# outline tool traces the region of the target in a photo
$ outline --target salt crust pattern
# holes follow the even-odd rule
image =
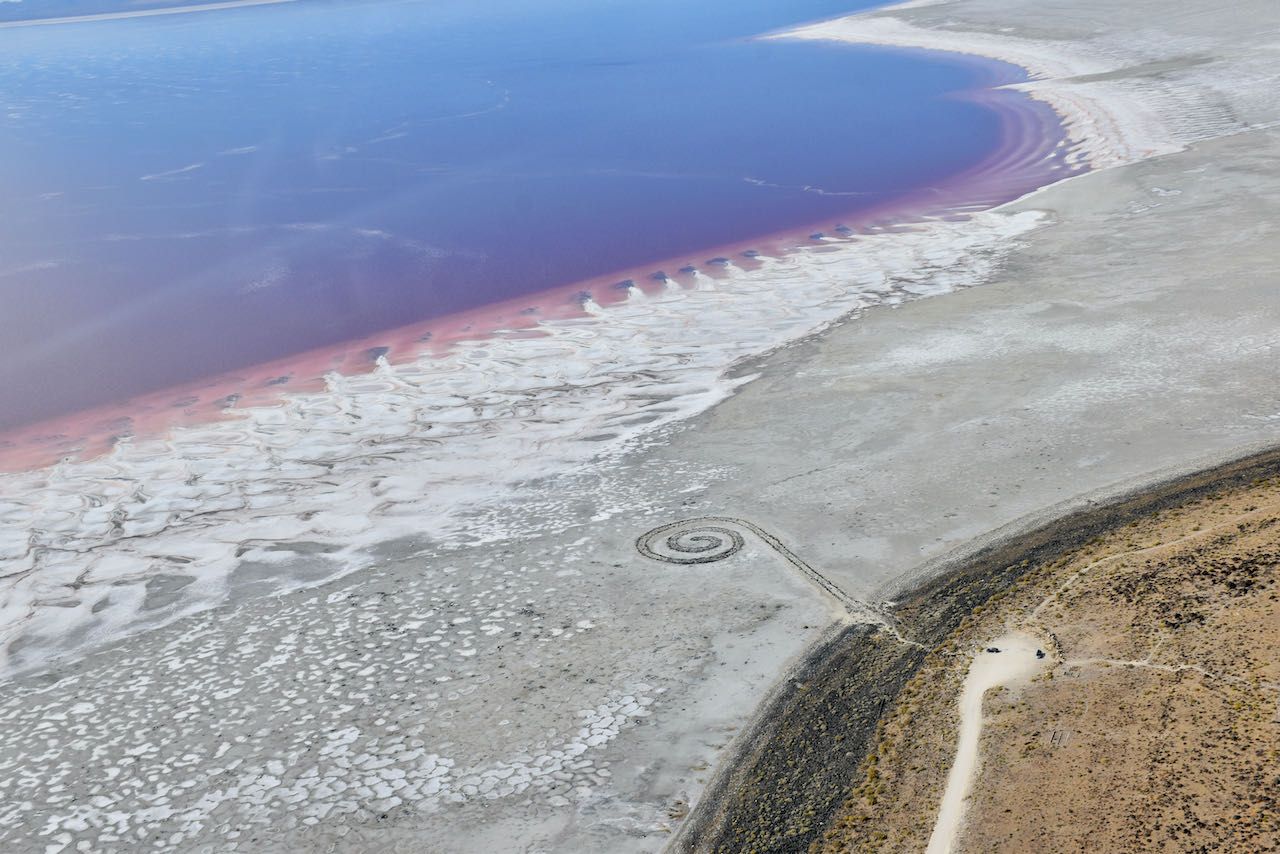
[[[435,547],[493,541],[517,534],[499,513],[478,522],[475,508],[498,506],[523,483],[620,453],[656,428],[682,420],[724,399],[743,379],[726,378],[724,369],[735,361],[793,340],[855,310],[944,293],[982,281],[1022,235],[1042,220],[1040,214],[984,212],[962,221],[928,221],[907,229],[836,240],[715,279],[700,275],[692,288],[673,286],[653,295],[634,289],[626,302],[574,319],[547,321],[534,338],[523,334],[465,343],[445,356],[380,367],[365,376],[330,375],[325,392],[290,394],[280,406],[242,410],[233,420],[174,431],[170,438],[120,444],[109,456],[0,477],[0,556],[4,566],[0,621],[9,672],[26,670],[233,598],[315,584],[369,564],[368,547],[401,537],[428,539]]]
[[[284,839],[342,836],[397,809],[426,818],[439,809],[509,799],[532,811],[588,802],[608,786],[611,774],[600,754],[621,732],[646,718],[667,689],[634,656],[604,657],[592,673],[608,673],[618,685],[561,699],[553,730],[523,714],[527,681],[549,682],[594,648],[597,632],[626,631],[627,627],[600,627],[582,614],[607,614],[607,604],[567,582],[562,566],[583,560],[579,542],[523,563],[491,559],[472,573],[442,563],[429,570],[275,605],[261,599],[241,632],[225,632],[218,611],[195,616],[179,633],[130,649],[129,653],[46,686],[19,686],[0,709],[0,850],[109,852],[146,850],[231,851],[297,850]],[[514,655],[525,664],[505,681],[492,664]],[[657,636],[627,631],[644,644],[658,644]],[[636,818],[653,831],[660,816]],[[680,647],[681,656],[696,662],[695,651]]]

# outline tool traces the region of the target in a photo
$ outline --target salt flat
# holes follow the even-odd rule
[[[738,376],[760,375],[720,405],[602,467],[522,483],[513,501],[485,511],[523,520],[528,536],[447,549],[409,536],[376,548],[372,566],[318,589],[243,599],[147,633],[83,660],[6,685],[0,708],[0,840],[6,850],[653,851],[668,844],[771,684],[843,615],[841,605],[749,531],[739,552],[719,562],[674,565],[639,554],[634,539],[657,525],[698,516],[732,516],[760,526],[848,596],[874,605],[985,540],[1172,471],[1192,468],[1280,439],[1280,290],[1276,289],[1280,175],[1280,11],[1272,2],[1214,3],[957,0],[887,12],[931,46],[1008,43],[1082,58],[1054,97],[1070,91],[1096,131],[1105,117],[1142,123],[1141,144],[1118,151],[1111,167],[1047,189],[1000,213],[1047,212],[1047,224],[982,257],[949,260],[957,276],[974,265],[985,271],[980,288],[869,310],[832,329],[737,367]]]

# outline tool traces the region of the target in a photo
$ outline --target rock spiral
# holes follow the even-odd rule
[[[739,552],[744,547],[744,537],[735,529],[717,523],[731,521],[718,519],[690,519],[667,524],[654,529],[640,536],[636,542],[637,550],[646,557],[667,563],[688,565],[716,562],[727,558]]]
[[[830,579],[800,558],[776,537],[747,520],[732,517],[704,516],[668,523],[655,528],[637,538],[635,545],[640,554],[651,559],[671,564],[690,565],[716,562],[730,557],[742,550],[745,544],[743,532],[749,533],[775,552],[822,592],[837,602],[852,617],[885,627],[902,639],[887,617],[865,603],[849,595]]]

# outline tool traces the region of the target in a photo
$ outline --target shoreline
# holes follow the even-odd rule
[[[448,356],[452,348],[497,339],[541,335],[545,324],[601,316],[606,323],[608,310],[635,295],[660,296],[666,291],[699,289],[758,270],[767,261],[783,261],[797,253],[857,251],[858,238],[929,226],[933,222],[999,209],[1094,168],[1063,150],[1066,130],[1059,111],[1039,115],[1034,97],[1024,104],[1006,96],[1023,84],[1002,83],[992,64],[1017,66],[997,57],[981,57],[931,48],[926,53],[954,53],[954,61],[972,64],[992,78],[956,95],[990,109],[1002,123],[1001,144],[979,162],[935,186],[913,191],[883,204],[849,212],[837,221],[817,221],[672,257],[382,331],[155,390],[121,402],[98,405],[0,431],[0,475],[71,461],[89,461],[108,453],[121,441],[135,442],[162,437],[169,431],[235,420],[246,408],[279,406],[289,394],[322,392],[331,373],[352,379],[376,371],[382,359],[391,366],[410,365],[423,358]]]
[[[923,28],[896,16],[914,9],[932,7],[941,4],[908,2],[856,15],[841,17],[774,34],[769,38],[829,41],[949,52],[1005,62],[1023,68],[1031,78],[1026,82],[1006,85],[1048,105],[1059,115],[1076,150],[1073,155],[1095,170],[1115,167],[1182,150],[1183,145],[1154,108],[1099,81],[1119,67],[1115,60],[1088,56],[1077,44],[1065,49],[1047,42],[973,31]]]
[[[734,375],[732,368],[871,310],[979,285],[1021,238],[1043,224],[1042,214],[1005,209],[1081,171],[1065,165],[1061,132],[1041,104],[994,90],[975,90],[965,96],[986,101],[1006,125],[1000,148],[952,182],[898,202],[894,219],[881,209],[866,210],[845,235],[825,236],[779,252],[744,259],[734,246],[730,263],[657,282],[638,275],[625,289],[610,280],[543,292],[563,297],[552,311],[529,316],[525,299],[448,318],[395,330],[410,358],[400,362],[390,335],[372,336],[353,346],[303,355],[327,366],[322,378],[283,384],[283,362],[258,367],[259,396],[205,421],[195,393],[174,402],[172,390],[159,393],[149,415],[193,417],[197,422],[150,438],[124,416],[108,420],[103,453],[0,474],[11,500],[0,507],[0,559],[7,561],[0,642],[8,651],[0,670],[14,676],[85,652],[66,638],[93,638],[90,650],[223,603],[233,574],[247,559],[296,564],[300,555],[271,544],[299,540],[325,547],[324,560],[293,577],[284,571],[270,592],[285,592],[335,580],[365,567],[379,544],[423,535],[444,549],[529,534],[496,514],[486,526],[473,523],[476,513],[500,505],[524,483],[604,465],[654,441],[735,393],[751,377]],[[185,591],[154,614],[110,589],[145,587],[155,554],[176,555]],[[342,375],[332,369],[335,357],[364,369]],[[240,391],[198,389],[216,402]],[[495,459],[495,441],[510,442],[505,459]],[[51,587],[58,590],[56,609],[42,606]]]
[[[0,644],[39,629],[26,654],[74,633],[77,620],[96,627],[92,635],[110,643],[136,618],[127,602],[114,597],[106,610],[91,611],[91,598],[119,583],[142,585],[153,553],[185,556],[181,570],[201,579],[184,593],[191,603],[150,618],[161,625],[222,601],[221,585],[246,558],[289,562],[293,552],[271,555],[273,542],[331,543],[323,570],[303,587],[332,580],[366,566],[365,550],[400,538],[428,536],[443,548],[528,535],[501,515],[482,525],[468,518],[475,510],[500,505],[518,486],[563,473],[598,468],[662,439],[751,381],[724,368],[790,344],[873,307],[954,291],[977,283],[1023,235],[1041,223],[1040,215],[985,212],[960,223],[933,221],[925,229],[860,237],[876,249],[847,259],[836,253],[812,253],[780,261],[767,259],[756,273],[742,273],[728,292],[704,276],[696,288],[649,296],[638,292],[610,308],[603,324],[590,315],[542,325],[542,334],[461,342],[448,357],[426,357],[406,366],[382,362],[368,375],[327,376],[323,392],[290,394],[282,405],[238,410],[235,418],[174,431],[167,439],[119,442],[109,455],[0,475],[9,498],[0,509],[0,560],[9,561],[4,608],[21,618],[0,628]],[[36,608],[47,586],[87,576],[97,584],[75,588],[73,608]],[[690,325],[689,317],[714,317],[727,334],[708,340],[705,328]],[[781,281],[788,289],[793,309],[782,314],[769,298]],[[496,460],[492,451],[495,435],[512,442],[508,456]],[[913,279],[887,281],[881,258]],[[941,267],[952,268],[939,284],[917,281]],[[666,346],[653,347],[654,323],[661,325]]]

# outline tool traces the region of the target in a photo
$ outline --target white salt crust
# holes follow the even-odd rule
[[[177,850],[207,852],[297,850],[266,847],[259,834],[311,832],[328,819],[337,830],[380,821],[391,811],[411,811],[425,817],[441,809],[509,799],[532,811],[587,802],[610,785],[604,748],[648,715],[667,689],[644,673],[611,674],[614,687],[602,685],[553,704],[536,724],[525,719],[525,701],[550,702],[540,691],[520,696],[523,681],[549,682],[589,652],[599,630],[594,621],[573,615],[607,613],[599,602],[574,590],[556,591],[560,562],[582,560],[571,547],[527,563],[488,561],[472,574],[444,564],[390,586],[341,590],[265,608],[236,633],[224,632],[217,612],[198,615],[171,637],[50,685],[19,687],[0,708],[0,850],[89,851]],[[504,682],[494,662],[520,657],[519,679]]]
[[[984,212],[963,221],[928,221],[906,230],[839,239],[715,279],[699,275],[693,288],[671,286],[654,296],[633,290],[628,301],[605,308],[588,305],[588,317],[544,322],[537,337],[505,336],[462,344],[446,355],[393,365],[383,362],[368,376],[328,376],[326,391],[286,395],[281,405],[240,410],[228,421],[174,430],[168,438],[123,442],[107,456],[0,476],[0,635],[6,647],[0,673],[30,669],[247,593],[265,593],[321,582],[368,565],[368,547],[405,536],[431,540],[435,546],[488,542],[528,532],[500,513],[476,517],[478,508],[499,506],[521,483],[608,460],[657,428],[683,420],[721,401],[746,379],[727,378],[724,370],[736,361],[788,342],[856,310],[945,293],[981,282],[1021,236],[1041,222],[1040,214]]]

